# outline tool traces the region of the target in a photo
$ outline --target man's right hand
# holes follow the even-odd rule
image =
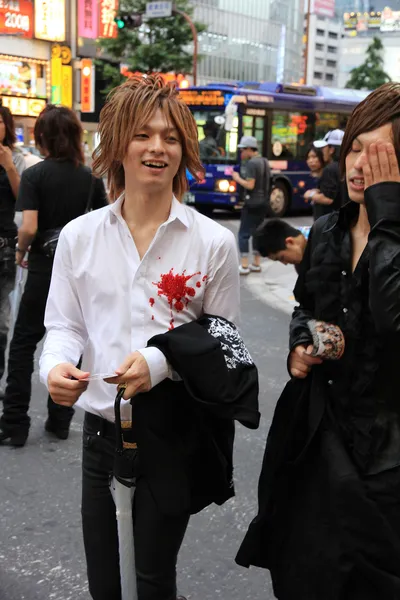
[[[88,383],[86,380],[90,374],[89,372],[84,372],[69,363],[62,363],[55,366],[49,373],[47,382],[50,395],[54,402],[59,405],[71,407],[76,403],[82,393],[87,389]]]
[[[312,366],[322,363],[324,361],[320,358],[311,356],[313,349],[312,345],[307,346],[303,345],[300,345],[294,348],[290,354],[289,361],[289,369],[292,376],[296,378],[306,378],[311,370]]]

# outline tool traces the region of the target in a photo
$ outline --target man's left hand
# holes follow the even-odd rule
[[[370,145],[367,157],[366,153],[362,158],[362,167],[364,179],[364,190],[377,183],[390,182],[400,182],[400,172],[395,149],[392,143],[379,142]]]
[[[123,398],[127,400],[140,393],[150,391],[151,387],[151,380],[150,371],[147,362],[141,353],[137,351],[130,354],[116,371],[116,375],[117,376],[105,379],[107,383],[116,385],[123,384],[127,385]]]

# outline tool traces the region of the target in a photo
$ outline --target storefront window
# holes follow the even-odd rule
[[[304,159],[306,155],[308,147],[315,139],[315,127],[314,129],[315,116],[313,113],[309,113],[278,111],[274,111],[273,114],[270,159]]]

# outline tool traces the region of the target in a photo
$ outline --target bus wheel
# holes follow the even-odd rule
[[[269,216],[274,217],[283,217],[289,209],[290,201],[289,191],[287,185],[282,181],[277,180],[274,184],[270,195],[269,204]]]
[[[213,212],[214,208],[211,206],[210,205],[196,204],[195,207],[198,212],[208,217],[212,217]]]

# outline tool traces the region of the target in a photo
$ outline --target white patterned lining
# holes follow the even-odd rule
[[[235,369],[239,364],[252,365],[253,361],[236,327],[231,325],[229,322],[224,319],[216,317],[208,318],[209,324],[207,332],[220,341],[228,369]]]

